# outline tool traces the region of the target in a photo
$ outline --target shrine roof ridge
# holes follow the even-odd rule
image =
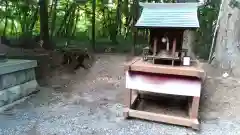
[[[135,25],[137,27],[165,27],[170,28],[168,27],[179,28],[198,28],[199,24],[197,12],[199,3],[138,3],[143,7],[141,15],[139,19]]]

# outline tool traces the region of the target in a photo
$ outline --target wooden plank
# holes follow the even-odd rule
[[[168,74],[175,75],[189,76],[194,77],[203,78],[204,76],[204,70],[200,68],[197,66],[192,66],[188,67],[186,66],[172,66],[166,65],[154,64],[147,62],[146,62],[142,60],[138,60],[133,63],[130,68],[131,71],[136,71],[152,73]]]
[[[164,59],[169,60],[167,59],[171,60],[173,59],[176,60],[180,60],[180,58],[178,57],[174,57],[160,54],[155,55],[157,56],[149,55],[146,57],[149,59],[154,59],[152,58],[159,59]]]
[[[172,77],[164,76],[160,76],[154,75],[156,76],[146,74],[134,73],[129,73],[127,70],[126,72],[126,88],[131,89],[135,89],[141,91],[158,93],[175,95],[190,96],[200,97],[201,89],[201,80],[193,80],[189,79]]]
[[[181,117],[174,116],[162,114],[160,114],[149,112],[142,111],[129,109],[128,112],[129,116],[132,117],[148,120],[160,122],[172,124],[185,126],[194,128],[198,126],[199,125],[199,121],[196,119],[192,119]]]

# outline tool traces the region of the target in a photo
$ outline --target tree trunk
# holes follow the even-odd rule
[[[185,49],[187,49],[188,50],[187,55],[191,57],[191,59],[195,60],[197,59],[193,51],[193,48],[196,43],[196,31],[194,30],[185,30],[183,36],[183,44],[182,48]]]
[[[38,19],[38,16],[39,8],[37,7],[32,20],[33,20],[29,28],[29,32],[30,30],[31,32],[32,33],[35,25]]]
[[[238,7],[231,7],[229,3],[233,0],[223,0],[223,6],[222,17],[220,18],[219,27],[217,34],[216,40],[215,57],[214,64],[216,64],[221,68],[227,71],[231,74],[235,76],[240,76],[240,68],[238,68],[240,65],[240,43],[239,45],[240,39],[240,12],[240,8]]]
[[[5,19],[5,23],[3,32],[3,36],[6,36],[6,33],[8,25],[8,17],[6,15]]]
[[[93,0],[92,7],[92,50],[94,53],[96,48],[95,47],[95,39],[96,41],[95,32],[95,21],[96,23],[95,18],[96,4],[96,0]]]
[[[71,37],[72,39],[75,35],[76,30],[77,28],[77,24],[80,16],[79,12],[80,14],[80,7],[78,7],[77,10],[77,16],[76,17],[74,26]]]
[[[133,11],[134,9],[133,14],[133,21],[132,25],[133,37],[133,41],[132,54],[135,55],[136,55],[135,49],[137,40],[137,28],[135,27],[134,26],[137,21],[139,17],[139,0],[135,0],[133,4]]]
[[[48,49],[52,49],[52,45],[49,40],[49,36],[48,21],[48,15],[47,0],[39,0],[40,8],[40,31],[41,39],[42,39],[44,43],[43,44],[43,48]]]
[[[56,22],[55,24],[56,20],[56,11],[58,3],[58,0],[54,0],[54,7],[51,13],[52,13],[52,17],[51,28],[51,40],[55,32],[55,26]]]
[[[57,33],[58,36],[63,36],[64,34],[63,35],[64,31],[64,27],[66,24],[66,20],[67,20],[69,16],[72,11],[72,9],[74,6],[74,4],[70,4],[72,5],[68,8],[68,4],[65,9],[65,14],[62,21]]]
[[[116,33],[117,31],[116,35],[118,35],[118,33],[121,34],[121,23],[122,25],[121,16],[121,6],[122,0],[117,0],[117,5],[116,18],[117,29]]]
[[[8,25],[8,16],[5,16],[5,23],[3,32],[3,36],[6,36],[6,33]],[[8,6],[8,1],[5,1],[6,8],[5,6],[7,12]]]

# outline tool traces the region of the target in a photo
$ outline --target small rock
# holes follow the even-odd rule
[[[88,129],[88,126],[84,125],[83,128],[84,129]]]
[[[225,78],[229,76],[229,74],[225,72],[222,76]]]

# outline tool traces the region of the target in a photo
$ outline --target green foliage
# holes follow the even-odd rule
[[[240,9],[240,1],[238,0],[230,0],[229,6],[232,8],[236,8]]]
[[[212,42],[213,34],[216,24],[219,10],[220,4],[221,1],[217,0],[212,0],[208,2],[207,2],[203,5],[199,7],[199,19],[200,27],[197,31],[197,43],[195,47],[194,45],[194,50],[196,54],[200,56],[202,58],[207,59],[209,54],[210,48]]]
[[[50,37],[56,41],[61,41],[58,45],[64,44],[65,41],[82,46],[90,45],[89,39],[90,41],[92,38],[92,0],[49,0],[48,3],[49,29]],[[117,47],[127,48],[130,50],[133,40],[132,35],[132,27],[136,20],[137,8],[139,8],[137,4],[134,0],[96,0],[96,19],[95,34],[97,47],[110,43],[112,46]],[[35,35],[40,33],[39,9],[38,0],[0,0],[0,34],[10,36],[29,35]],[[211,43],[212,36],[219,9],[220,0],[210,0],[207,3],[199,8],[199,13],[200,29],[197,30],[197,44],[195,48],[201,57],[207,57]],[[142,2],[161,2],[161,0],[138,0]],[[148,33],[145,31],[140,31],[138,32],[146,38]],[[142,42],[146,42],[145,38],[138,38],[138,43]],[[176,0],[163,0],[163,2],[176,2]]]

